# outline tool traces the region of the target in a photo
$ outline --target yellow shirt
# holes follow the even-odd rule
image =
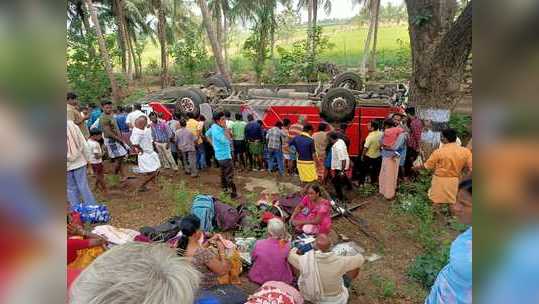
[[[368,149],[367,150],[365,155],[369,157],[370,158],[376,158],[380,157],[381,154],[380,149],[381,145],[380,141],[382,136],[383,136],[383,132],[381,131],[373,131],[368,134],[368,135],[365,141],[364,148]]]
[[[201,140],[200,133],[199,122],[194,119],[189,119],[186,123],[186,128],[194,135],[198,138],[196,143],[198,144],[202,143],[202,138]]]
[[[464,167],[468,167],[471,172],[472,168],[472,154],[470,150],[460,146],[456,143],[443,144],[443,147],[436,149],[431,155],[424,165],[426,169],[434,170],[434,175],[440,177],[460,177]]]

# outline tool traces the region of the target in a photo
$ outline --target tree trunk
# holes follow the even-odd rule
[[[197,3],[201,10],[203,21],[212,49],[216,62],[219,71],[222,76],[230,82],[230,76],[226,68],[222,54],[220,43],[217,39],[215,32],[213,28],[213,24],[211,21],[211,16],[207,5],[206,0],[197,0]]]
[[[311,38],[311,55],[313,60],[315,60],[316,42],[316,38],[314,34],[317,26],[317,20],[318,4],[318,0],[312,0],[312,19]]]
[[[364,50],[363,57],[361,62],[360,71],[363,76],[365,76],[367,71],[367,65],[368,59],[370,55],[370,48],[373,34],[374,30],[374,4],[376,0],[370,0],[368,9],[369,13],[369,27],[367,37],[364,44]]]
[[[419,116],[426,121],[434,135],[427,141],[428,145],[435,146],[439,143],[440,137],[439,131],[447,125],[451,111],[458,102],[462,94],[460,87],[464,74],[466,62],[472,47],[472,1],[470,1],[455,22],[454,20],[456,1],[420,0],[406,0],[409,17],[409,29],[412,57],[412,77],[410,83],[409,103],[417,105]],[[418,16],[424,16],[427,12],[432,18],[422,22],[418,22]]]
[[[315,0],[307,0],[307,9],[308,13],[307,30],[308,34],[309,32],[312,27],[312,19],[313,5],[313,1]]]
[[[118,43],[120,50],[120,55],[122,70],[127,80],[127,74],[126,43],[126,39],[124,31],[124,28],[122,20],[123,12],[122,7],[121,0],[114,0],[112,4],[112,8],[115,22],[117,27],[117,33]]]
[[[78,1],[76,6],[77,12],[82,21],[82,23],[86,37],[88,37],[89,33],[91,33],[91,28],[89,20],[89,17],[84,8],[84,4],[82,1]],[[92,58],[97,58],[96,52],[94,47],[90,41],[88,43],[88,51],[91,59]]]
[[[162,0],[153,0],[155,1],[158,17],[158,33],[161,51],[161,87],[165,89],[168,85],[168,60],[167,55],[166,32],[166,22],[164,9],[162,5]]]
[[[213,21],[214,21],[216,32],[216,36],[218,41],[221,46],[223,45],[223,36],[222,17],[222,13],[221,4],[219,1],[216,5],[216,15]],[[221,49],[221,55],[222,53],[222,47]]]
[[[103,36],[97,14],[91,0],[85,0],[89,12],[95,27],[97,38],[99,44],[100,52],[104,65],[110,81],[112,93],[112,101],[116,103],[120,101],[119,90],[115,78],[109,56],[106,46],[105,40]]]
[[[135,51],[133,46],[132,37],[128,31],[128,48],[130,56],[130,58],[133,60],[129,62],[130,68],[131,70],[131,66],[132,62],[134,66],[134,77],[139,80],[140,76],[139,72],[137,68],[136,56]]]
[[[223,44],[224,56],[225,66],[228,71],[230,70],[229,60],[228,49],[228,26],[229,28],[228,19],[228,14],[224,14],[223,27]]]
[[[374,0],[375,2],[375,8],[373,38],[373,45],[371,53],[370,51],[369,66],[368,70],[372,75],[376,70],[376,59],[377,37],[379,24],[380,4],[380,0]]]

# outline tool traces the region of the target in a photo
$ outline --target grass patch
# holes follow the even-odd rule
[[[115,174],[106,174],[105,177],[106,183],[108,187],[114,187],[119,185],[120,183],[120,176]]]
[[[171,194],[173,201],[175,205],[175,216],[183,216],[191,213],[191,210],[193,197],[199,193],[196,191],[192,191],[188,189],[184,181],[182,181],[176,186],[171,188]]]
[[[397,287],[395,281],[392,280],[379,275],[371,275],[370,278],[371,281],[376,288],[376,292],[378,297],[383,299],[387,299],[394,298],[397,294]]]

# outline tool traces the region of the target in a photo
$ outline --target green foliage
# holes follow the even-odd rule
[[[200,83],[202,79],[201,75],[206,72],[211,68],[211,63],[204,44],[204,40],[201,31],[194,30],[194,27],[190,27],[185,30],[182,39],[176,41],[174,45],[170,47],[170,52],[179,71],[182,76],[182,80],[184,84]]]
[[[242,51],[244,56],[250,60],[253,66],[258,81],[260,81],[264,68],[265,63],[270,57],[270,47],[267,39],[268,33],[264,32],[263,26],[257,25],[251,30],[251,34],[244,42]]]
[[[421,172],[416,181],[409,183],[403,183],[400,187],[397,196],[396,209],[400,212],[412,215],[417,219],[417,230],[412,232],[412,236],[416,237],[418,241],[424,249],[424,253],[416,258],[409,267],[407,272],[408,276],[416,281],[424,287],[428,289],[432,285],[437,274],[448,261],[449,248],[449,244],[438,239],[442,233],[435,228],[432,206],[427,194],[430,186],[430,175],[425,172]]]
[[[361,197],[364,198],[369,197],[377,193],[378,190],[376,186],[367,182],[356,189],[356,193]]]
[[[102,60],[99,56],[93,56],[90,52],[90,47],[95,49],[96,43],[96,39],[95,35],[88,34],[83,38],[77,38],[70,41],[67,53],[67,77],[70,90],[75,91],[78,95],[81,102],[85,103],[94,102],[98,102],[100,98],[109,95],[110,81],[104,68]]]
[[[383,299],[387,299],[395,297],[397,294],[395,281],[392,280],[381,276],[379,275],[372,275],[371,274],[370,279],[374,286],[376,286],[376,290],[378,297],[379,297]]]
[[[187,188],[185,181],[181,181],[178,186],[171,189],[172,193],[172,197],[175,204],[175,212],[176,216],[183,216],[191,213],[192,200],[194,196],[199,193],[191,191]]]
[[[455,129],[459,138],[462,140],[469,138],[471,136],[472,116],[456,113],[451,113],[450,119],[449,122],[449,127]]]
[[[396,41],[399,47],[393,50],[382,50],[378,52],[376,61],[378,69],[382,71],[380,79],[383,80],[409,79],[411,75],[411,54],[410,43],[399,38]]]
[[[438,274],[443,267],[447,264],[449,257],[449,246],[447,245],[425,253],[425,254],[418,256],[408,269],[407,272],[408,276],[412,278],[419,283],[426,289],[429,289],[433,284]]]
[[[149,59],[149,61],[146,67],[146,73],[153,76],[159,76],[160,74],[160,68],[158,63],[157,60],[153,59]]]
[[[297,81],[310,81],[318,79],[319,77],[316,67],[320,61],[320,54],[329,49],[333,48],[334,44],[329,42],[329,38],[322,35],[322,28],[319,26],[308,33],[308,38],[294,42],[291,48],[289,49],[279,46],[276,48],[279,55],[279,61],[276,67],[273,82],[279,84]],[[314,52],[312,51],[310,39],[314,40],[316,44]]]
[[[245,220],[245,224],[235,234],[236,237],[253,237],[259,239],[265,235],[266,231],[262,226],[262,213],[261,209],[257,207],[254,203],[247,203],[244,208],[247,213]]]
[[[146,95],[146,93],[143,89],[139,89],[133,92],[121,102],[124,104],[130,104],[134,103]]]

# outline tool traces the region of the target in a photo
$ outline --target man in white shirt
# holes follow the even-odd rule
[[[66,177],[67,189],[67,199],[72,207],[81,203],[86,204],[96,204],[95,198],[88,184],[86,167],[90,156],[90,152],[85,138],[80,128],[71,120],[67,120],[67,173]]]
[[[133,105],[133,111],[128,114],[126,118],[126,122],[130,130],[132,130],[135,126],[135,122],[138,118],[142,116],[147,116],[141,111],[142,107],[140,103],[139,105],[138,103]]]
[[[332,145],[331,152],[331,159],[332,181],[336,191],[337,197],[341,202],[346,200],[343,189],[345,186],[351,189],[351,182],[349,179],[348,175],[350,172],[350,158],[344,140],[340,139],[338,134],[336,132],[332,132],[329,136],[329,141]]]

